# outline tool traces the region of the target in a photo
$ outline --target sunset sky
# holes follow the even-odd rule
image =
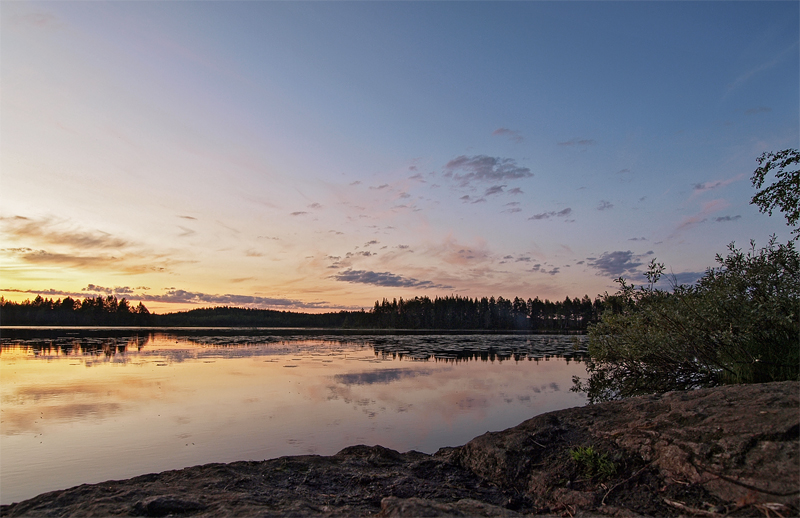
[[[754,190],[749,180],[761,152],[800,147],[800,4],[796,2],[155,2],[1,2],[0,20],[0,295],[12,299],[116,294],[160,312],[223,305],[309,311],[370,308],[379,298],[449,295],[562,298],[613,292],[619,275],[638,282],[645,264],[656,257],[679,282],[694,281],[730,243],[764,245],[772,232],[784,243],[791,236],[782,216],[761,214],[749,202]]]

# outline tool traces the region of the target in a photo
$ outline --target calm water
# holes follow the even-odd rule
[[[267,459],[285,455],[310,454],[328,455],[354,444],[380,444],[400,451],[415,450],[432,453],[442,446],[457,446],[487,431],[504,429],[540,413],[585,404],[585,397],[569,391],[572,375],[585,375],[583,337],[527,335],[342,335],[289,331],[266,333],[237,330],[177,331],[159,334],[133,330],[81,330],[18,331],[3,329],[0,339],[1,402],[0,407],[0,501],[8,504],[49,490],[212,462]]]

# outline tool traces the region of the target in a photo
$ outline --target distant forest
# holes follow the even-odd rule
[[[606,304],[599,297],[593,301],[587,296],[555,302],[536,299],[474,298],[455,296],[430,298],[426,297],[377,301],[371,310],[333,312],[316,314],[296,312],[228,307],[205,308],[165,314],[152,314],[141,302],[134,307],[125,299],[118,300],[115,296],[88,297],[82,300],[69,298],[54,300],[37,296],[34,300],[17,303],[0,298],[0,326],[139,326],[162,327],[301,327],[379,329],[512,330],[547,332],[585,331],[590,323],[597,322]]]

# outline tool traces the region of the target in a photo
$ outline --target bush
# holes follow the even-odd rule
[[[606,480],[616,474],[616,465],[608,457],[606,453],[600,453],[591,446],[579,447],[570,450],[571,457],[580,467],[584,476],[591,478],[595,478],[600,481]]]
[[[592,402],[674,390],[682,390],[723,384],[797,380],[800,374],[800,325],[797,318],[800,305],[800,258],[792,240],[786,245],[777,245],[774,235],[764,248],[756,249],[754,242],[746,253],[731,244],[727,257],[716,256],[718,268],[709,268],[696,285],[677,286],[670,292],[654,288],[664,270],[664,265],[652,261],[647,275],[650,285],[637,288],[620,278],[621,291],[604,297],[606,310],[598,323],[589,329],[589,352],[591,359],[587,364],[588,382],[575,378],[574,390],[585,391]]]

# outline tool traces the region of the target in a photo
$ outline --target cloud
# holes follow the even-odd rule
[[[488,196],[496,194],[502,193],[505,186],[506,185],[495,185],[486,190],[486,191],[483,196]]]
[[[601,211],[613,208],[614,206],[613,204],[605,200],[601,200],[597,208],[598,211]]]
[[[349,185],[352,186],[360,185],[361,183],[361,181],[357,180],[355,181],[350,183]]]
[[[415,180],[419,181],[423,183],[426,183],[426,181],[421,173],[418,173],[408,178],[411,180]]]
[[[644,241],[648,240],[644,237],[636,237],[628,239],[630,241]]]
[[[309,213],[305,211],[296,211],[289,214],[292,216],[296,216],[305,215]]]
[[[120,298],[131,298],[138,301],[138,297],[134,294],[134,290],[149,290],[150,288],[141,286],[135,288],[131,288],[127,286],[110,288],[92,284],[88,284],[86,288],[82,288],[80,292],[73,292],[53,289],[37,290],[27,289],[29,290],[23,290],[8,288],[0,288],[0,292],[27,293],[41,295],[44,297],[64,297],[81,298],[92,297],[99,294],[120,296]]]
[[[180,226],[177,227],[180,228],[182,232],[177,236],[180,237],[187,237],[192,235],[196,233],[193,229],[190,229],[186,227]]]
[[[631,170],[627,168],[625,168],[618,171],[617,174],[626,174],[631,173]]]
[[[140,273],[165,271],[166,267],[151,265],[129,264],[124,258],[108,255],[83,255],[67,253],[56,253],[43,250],[34,250],[27,248],[19,248],[17,249],[3,249],[3,251],[17,253],[22,260],[37,265],[54,265],[68,267],[90,269],[94,270],[104,268],[127,273]]]
[[[331,277],[338,281],[388,287],[409,287],[428,288],[453,289],[453,287],[434,283],[431,281],[422,281],[412,278],[407,278],[388,272],[375,272],[369,271],[348,269],[347,271],[338,273]]]
[[[315,202],[307,206],[310,209],[321,209],[322,207],[322,205],[318,203]]]
[[[598,258],[588,258],[588,264],[593,267],[599,270],[600,274],[614,277],[618,277],[626,273],[637,273],[635,269],[644,264],[630,251],[615,251],[613,252],[605,252]]]
[[[531,270],[529,271],[533,272],[544,273],[550,275],[555,275],[559,273],[560,269],[559,267],[553,267],[552,269],[548,270],[546,268],[542,268],[542,264],[535,264]]]
[[[783,59],[787,55],[794,52],[794,49],[798,46],[797,42],[793,42],[776,55],[775,57],[768,61],[747,71],[735,79],[727,88],[723,98],[727,97],[731,92],[741,85],[747,82],[750,78],[779,64]]]
[[[369,241],[362,246],[367,247],[373,245],[379,244],[379,241],[375,240],[371,240]]]
[[[718,217],[714,218],[714,221],[719,222],[724,222],[733,221],[737,220],[741,218],[741,215],[732,216],[726,215],[728,216]]]
[[[179,215],[178,217],[184,219],[193,220],[197,220],[197,218],[190,216],[183,215]]]
[[[749,109],[744,112],[749,115],[761,113],[767,113],[772,111],[772,109],[768,107],[760,106],[760,107]]]
[[[484,197],[476,198],[472,198],[468,195],[465,195],[459,198],[459,199],[463,201],[465,203],[471,203],[473,204],[478,203],[482,203],[487,201]]]
[[[719,188],[723,187],[740,180],[744,178],[745,175],[742,173],[731,178],[723,180],[719,180],[693,184],[693,189],[695,193],[702,192]]]
[[[531,177],[534,175],[529,168],[518,166],[515,160],[507,158],[492,157],[485,155],[479,155],[470,157],[462,155],[448,162],[445,166],[445,176],[451,176],[463,187],[467,186],[474,181],[496,182],[506,180],[513,180]]]
[[[593,139],[582,139],[574,138],[568,141],[558,143],[559,146],[586,146],[595,145],[596,141]]]
[[[179,289],[170,289],[166,293],[159,295],[142,294],[134,297],[138,300],[155,302],[193,304],[255,307],[266,308],[278,307],[284,309],[305,309],[330,307],[327,302],[307,302],[291,299],[277,298],[230,294],[218,295],[199,292],[192,292]]]
[[[96,285],[92,284],[88,284],[87,287],[81,289],[82,292],[103,293],[109,295],[128,295],[133,294],[133,289],[129,287],[119,287],[109,288]]]
[[[85,293],[75,292],[70,292],[59,290],[52,289],[40,290],[22,290],[10,288],[0,288],[0,292],[21,293],[25,293],[41,295],[45,297],[67,296],[75,298],[85,297]]]
[[[512,130],[505,128],[498,128],[491,134],[497,136],[503,136],[507,137],[512,141],[516,143],[520,143],[524,140],[520,132],[516,130]]]
[[[509,194],[513,195],[524,194],[524,192],[518,187],[516,187],[506,192]]]
[[[389,188],[389,184],[383,184],[377,187],[372,187],[374,186],[369,187],[370,189],[375,190],[382,190],[388,188]]]
[[[14,239],[34,241],[39,244],[65,246],[77,248],[81,250],[94,249],[123,248],[132,245],[129,241],[115,237],[108,233],[100,231],[86,231],[61,228],[68,223],[64,221],[58,221],[53,218],[32,219],[20,216],[0,217],[0,223],[4,234]]]
[[[527,219],[529,220],[537,220],[548,219],[552,217],[561,217],[569,215],[572,211],[572,208],[567,208],[557,212],[553,211],[542,213],[537,214]]]
[[[17,15],[13,17],[13,22],[19,25],[23,25],[23,24],[39,28],[54,27],[61,25],[60,19],[54,15],[47,13],[35,12],[33,13],[28,13],[21,15]]]
[[[684,218],[673,233],[669,237],[671,238],[676,236],[684,230],[695,225],[700,224],[706,221],[709,214],[719,211],[729,206],[729,203],[723,199],[716,199],[704,203],[700,212],[694,215],[690,216]]]

